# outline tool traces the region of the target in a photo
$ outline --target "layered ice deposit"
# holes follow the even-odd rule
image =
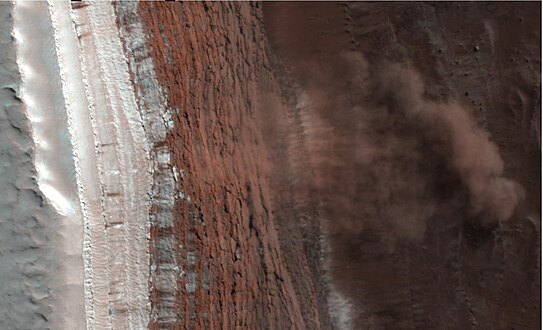
[[[80,58],[90,112],[86,118],[91,118],[97,167],[81,175],[91,185],[98,181],[89,178],[98,175],[100,184],[100,195],[89,194],[89,202],[100,203],[103,213],[87,220],[89,237],[85,244],[90,253],[88,275],[92,281],[92,298],[88,305],[88,309],[96,323],[89,328],[143,328],[148,324],[150,307],[148,283],[149,267],[148,239],[149,231],[149,191],[151,187],[148,142],[143,127],[116,23],[113,3],[96,1],[72,11],[81,50]],[[97,251],[94,242],[96,238],[105,252]]]
[[[178,244],[177,240],[174,234],[173,210],[175,199],[176,184],[174,168],[170,161],[170,149],[165,143],[166,136],[173,127],[171,112],[167,104],[164,92],[156,79],[154,66],[145,42],[145,36],[137,10],[139,2],[118,2],[115,7],[119,22],[120,31],[131,71],[140,111],[144,124],[145,132],[152,148],[151,153],[153,180],[152,188],[150,192],[152,201],[151,230],[151,292],[157,291],[161,293],[153,304],[153,308],[151,312],[151,321],[156,322],[165,327],[171,327],[178,319],[179,315],[175,311],[176,296],[178,292],[178,279],[182,272],[177,259],[175,248]]]
[[[113,4],[109,2],[87,2],[88,6],[71,7],[70,2],[14,2],[13,7],[14,22],[13,36],[17,44],[17,64],[22,77],[20,92],[14,87],[8,87],[16,104],[21,99],[28,119],[34,147],[23,147],[28,155],[32,149],[38,189],[33,190],[34,202],[52,206],[50,214],[35,215],[31,218],[48,231],[56,229],[58,239],[52,234],[42,239],[53,246],[39,251],[34,259],[41,259],[39,253],[46,253],[51,260],[58,260],[59,265],[44,266],[36,270],[40,276],[47,277],[47,268],[60,271],[60,275],[52,286],[54,300],[48,300],[50,293],[36,286],[34,300],[45,300],[37,313],[50,322],[32,322],[38,327],[77,329],[139,329],[147,327],[150,312],[149,291],[149,249],[151,170],[148,139],[144,129],[117,27]],[[33,184],[30,180],[26,186],[31,189]],[[48,255],[58,251],[58,257]],[[49,283],[39,280],[40,285]]]

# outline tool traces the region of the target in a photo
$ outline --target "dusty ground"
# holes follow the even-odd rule
[[[540,3],[253,3],[182,3],[170,4],[143,2],[139,7],[159,81],[166,90],[169,104],[174,110],[174,130],[166,140],[174,162],[181,171],[174,232],[152,228],[153,258],[165,262],[156,241],[174,239],[180,270],[174,320],[161,317],[163,292],[154,287],[152,294],[155,312],[150,328],[299,329],[332,328],[326,298],[328,276],[350,303],[337,308],[335,319],[357,329],[533,329],[539,327],[540,254]],[[361,109],[403,108],[399,91],[389,100],[379,94],[379,80],[391,63],[403,63],[413,75],[401,78],[408,81],[420,73],[426,104],[445,104],[455,101],[474,119],[475,132],[487,132],[503,159],[504,169],[497,174],[522,185],[525,197],[512,215],[497,223],[491,207],[476,213],[463,176],[450,169],[453,157],[440,145],[451,143],[434,128],[418,125],[393,112],[385,117]],[[370,167],[367,136],[383,149],[392,151],[381,166]],[[392,222],[363,222],[372,211]],[[323,234],[329,235],[330,251],[320,239]]]

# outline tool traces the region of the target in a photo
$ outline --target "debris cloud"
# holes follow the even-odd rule
[[[392,243],[398,239],[419,240],[423,238],[427,221],[432,217],[437,206],[445,204],[466,209],[465,215],[485,225],[508,220],[524,195],[522,187],[504,175],[504,164],[497,146],[486,131],[478,126],[470,111],[453,100],[431,100],[425,93],[425,86],[418,73],[406,65],[383,63],[370,66],[362,55],[343,55],[340,61],[328,71],[307,65],[298,98],[298,106],[303,114],[307,146],[310,154],[310,162],[318,174],[316,180],[308,180],[311,189],[320,196],[325,216],[329,219],[328,229],[332,235],[346,233],[357,234],[365,230],[374,230]],[[329,84],[339,81],[334,87]]]

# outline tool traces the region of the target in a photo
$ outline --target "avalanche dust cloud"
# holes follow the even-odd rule
[[[437,204],[447,203],[450,207],[466,209],[465,216],[484,225],[508,220],[523,197],[524,192],[521,186],[504,175],[504,165],[497,146],[486,131],[478,127],[470,111],[454,101],[433,101],[425,96],[424,85],[419,75],[406,65],[383,63],[370,67],[362,56],[345,55],[330,70],[312,67],[309,63],[297,98],[303,119],[309,158],[317,178],[303,181],[319,198],[327,223],[329,234],[357,234],[367,229],[376,231],[391,244],[398,239],[419,240],[423,238],[427,221],[432,217]],[[343,81],[332,87],[330,81]]]
[[[337,273],[336,266],[342,263],[357,263],[357,251],[365,240],[378,241],[383,254],[394,252],[397,241],[418,242],[424,239],[427,225],[435,217],[445,217],[451,221],[470,222],[478,226],[495,226],[497,222],[509,220],[524,196],[524,190],[518,183],[506,177],[504,163],[497,147],[488,132],[478,126],[470,110],[451,100],[431,100],[425,93],[425,87],[420,75],[406,64],[386,63],[375,63],[371,65],[360,55],[346,54],[326,68],[308,63],[301,71],[296,100],[302,123],[304,144],[307,150],[307,157],[293,156],[295,163],[309,162],[309,166],[299,172],[298,190],[308,192],[319,202],[324,231],[327,238],[320,246],[325,251],[329,251],[325,265],[329,287],[328,308],[337,326],[342,329],[351,329],[362,314],[354,311],[364,309],[364,301],[356,301],[339,285],[350,282]],[[296,145],[296,139],[289,144]]]

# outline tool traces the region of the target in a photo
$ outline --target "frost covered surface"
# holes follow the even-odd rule
[[[87,173],[82,171],[81,175],[90,186],[95,182],[91,177],[98,175],[100,184],[100,194],[88,194],[89,203],[102,207],[104,217],[100,219],[98,211],[87,221],[89,238],[85,243],[90,254],[88,272],[92,297],[88,305],[90,328],[143,328],[148,324],[150,307],[148,285],[149,263],[148,243],[149,227],[149,191],[151,187],[148,143],[142,124],[118,32],[112,3],[99,2],[89,2],[89,6],[72,11],[81,50],[81,60],[90,114],[85,118],[92,118],[91,124],[94,137],[97,172],[91,173],[93,169],[89,168]],[[99,247],[94,246],[95,239],[100,243]]]
[[[20,97],[21,78],[16,61],[16,39],[20,40],[20,34],[13,33],[14,15],[14,5],[9,2],[0,2],[0,81],[0,189],[1,193],[0,204],[0,294],[0,329],[17,329],[44,328],[51,316],[56,289],[50,286],[59,275],[57,259],[58,255],[56,245],[60,238],[57,229],[59,220],[52,207],[44,202],[44,198],[35,179],[36,169],[33,160],[34,152],[29,122],[25,115],[24,105]]]
[[[59,64],[55,50],[55,40],[47,2],[32,3],[26,2],[14,2],[13,7],[13,30],[17,51],[17,62],[22,81],[18,95],[22,101],[33,143],[32,150],[27,150],[27,154],[32,152],[32,159],[36,172],[26,173],[29,184],[25,189],[33,189],[34,177],[39,189],[32,192],[26,200],[20,199],[14,208],[21,207],[32,209],[32,205],[39,206],[33,211],[42,213],[33,217],[36,224],[30,235],[39,235],[43,231],[40,241],[28,256],[14,256],[22,260],[26,259],[30,262],[26,271],[36,280],[27,289],[33,292],[31,300],[35,302],[45,301],[49,295],[52,297],[41,317],[49,323],[40,325],[33,322],[32,328],[39,327],[68,328],[81,327],[85,322],[83,292],[82,249],[82,227],[78,196],[75,184],[75,170],[73,162],[71,142],[67,124],[66,111],[59,74]],[[14,328],[29,328],[31,325],[19,325],[13,324]],[[18,306],[18,313],[26,313],[25,309]],[[19,221],[19,215],[13,218]]]
[[[151,193],[153,213],[151,219],[152,232],[158,232],[158,237],[154,237],[151,242],[151,249],[157,253],[151,253],[151,290],[157,290],[161,292],[151,311],[151,321],[167,326],[174,324],[177,320],[179,314],[175,312],[175,300],[178,292],[177,279],[184,273],[176,259],[175,247],[178,243],[174,234],[173,217],[173,211],[176,187],[175,170],[171,163],[170,150],[164,143],[167,134],[173,127],[170,109],[168,108],[164,93],[156,78],[154,66],[145,42],[145,36],[137,10],[139,2],[117,2],[116,8],[121,36],[123,41],[136,91],[139,108],[147,137],[153,147],[151,151],[153,182]]]
[[[116,24],[113,5],[108,2],[90,2],[88,7],[72,9],[70,2],[32,2],[3,3],[0,12],[6,18],[1,42],[13,46],[0,49],[4,59],[13,61],[2,68],[7,78],[2,84],[0,122],[5,139],[14,142],[2,144],[8,157],[2,160],[0,188],[5,186],[10,206],[0,221],[2,252],[11,251],[0,256],[0,279],[7,284],[5,294],[12,297],[1,301],[2,311],[7,311],[0,321],[1,328],[42,328],[47,327],[72,329],[145,328],[149,321],[149,222],[151,179],[151,163],[148,140],[144,130]],[[19,68],[22,84],[18,87],[19,73],[8,66]],[[13,27],[10,17],[13,10]]]

